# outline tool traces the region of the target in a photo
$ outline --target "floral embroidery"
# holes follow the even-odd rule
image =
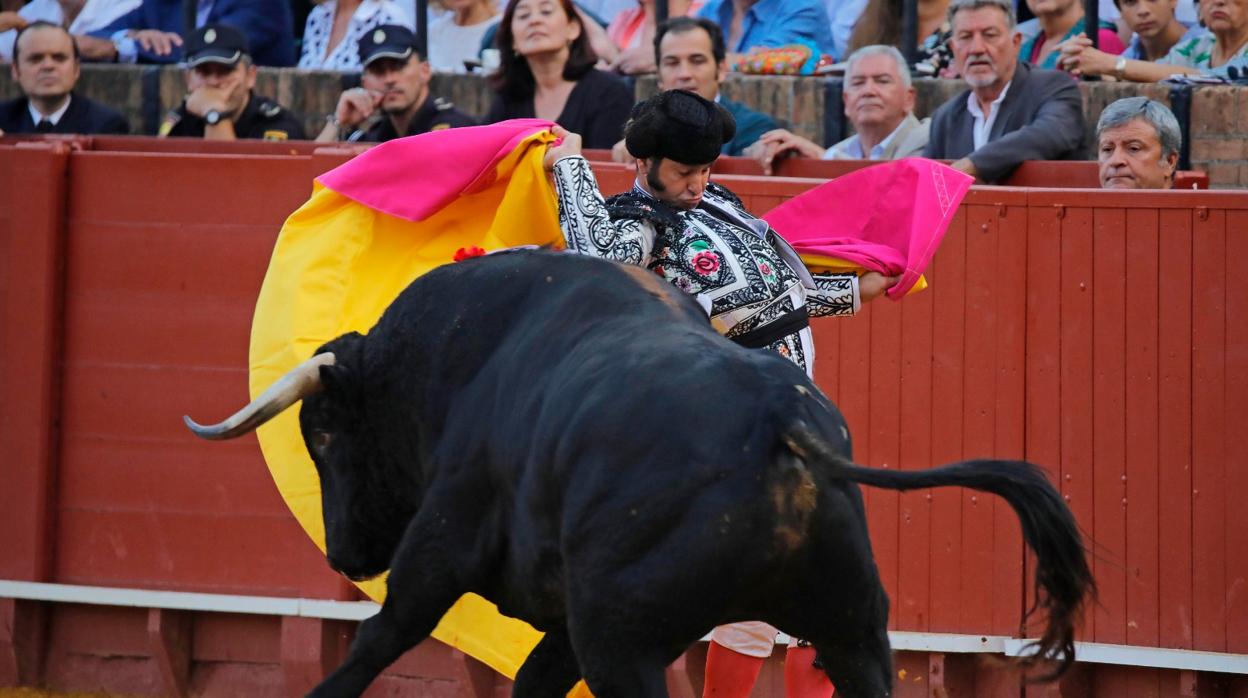
[[[759,265],[759,270],[768,281],[774,283],[776,280],[776,275],[773,269],[769,263],[763,260]]]
[[[693,257],[692,262],[695,271],[701,275],[708,276],[719,270],[720,262],[718,257],[714,252],[706,251],[700,251]]]
[[[691,280],[686,277],[681,276],[674,279],[673,282],[679,289],[686,293],[693,293],[693,285]]]

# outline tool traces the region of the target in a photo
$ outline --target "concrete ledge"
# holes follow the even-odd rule
[[[0,580],[0,598],[187,611],[274,615],[319,619],[355,621],[363,620],[377,613],[380,605],[366,601],[341,601],[133,589]],[[1075,644],[1078,662],[1237,674],[1248,674],[1248,655],[1082,642]],[[1001,654],[1011,657],[1027,656],[1030,640],[1000,636],[890,631],[889,638],[894,651]],[[780,633],[776,644],[788,644],[789,637]]]

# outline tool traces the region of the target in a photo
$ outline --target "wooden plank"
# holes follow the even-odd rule
[[[901,382],[899,467],[906,470],[924,469],[932,466],[932,369],[934,293],[930,290],[905,298],[901,304],[903,333],[902,339],[900,377]],[[929,631],[931,596],[932,557],[931,552],[931,510],[932,494],[929,490],[900,493],[898,585],[892,608],[899,630]]]
[[[871,308],[872,318],[869,348],[870,366],[870,416],[867,451],[870,455],[866,462],[872,466],[896,470],[899,466],[900,407],[904,398],[900,381],[900,362],[903,340],[901,306],[886,299],[873,302]],[[899,493],[894,490],[866,487],[868,494],[868,525],[872,537],[874,554],[883,585],[891,598],[896,598],[898,591],[899,537]],[[898,616],[890,614],[889,627],[895,629]]]
[[[1192,279],[1199,282],[1194,284],[1192,300],[1192,435],[1193,497],[1192,534],[1194,579],[1193,636],[1195,648],[1210,651],[1226,651],[1226,641],[1226,519],[1225,405],[1226,305],[1226,242],[1225,211],[1215,210],[1202,215],[1198,212],[1193,231]]]
[[[982,274],[979,270],[993,269],[996,263],[997,237],[993,224],[994,206],[965,206],[967,219],[966,238],[966,318],[964,356],[963,451],[966,458],[990,457],[995,451],[996,355],[998,324],[998,310],[995,297],[995,274]],[[994,580],[993,576],[994,498],[983,493],[963,489],[962,542],[962,604],[961,623],[963,632],[987,632],[992,627],[993,615]]]
[[[1026,209],[1027,222],[1026,373],[1025,454],[1027,459],[1044,467],[1055,484],[1065,493],[1066,482],[1061,469],[1061,427],[1060,410],[1053,407],[1061,404],[1061,222],[1055,209],[1032,206]],[[1033,559],[1027,558],[1025,581],[1025,609],[1031,606],[1032,596]],[[1035,638],[1040,629],[1034,617],[1028,627],[1027,635]]]
[[[1025,273],[993,274],[997,309],[995,360],[994,457],[1012,459],[1023,458],[1025,450],[1025,410],[1027,277]],[[1008,636],[1019,631],[1023,609],[1024,548],[1017,516],[1004,500],[993,498],[993,588],[991,633]],[[1027,219],[1024,207],[994,208],[993,233],[997,241],[995,269],[1026,270],[1028,245]]]
[[[1159,212],[1155,209],[1133,209],[1126,212],[1127,244],[1126,248],[1125,425],[1126,499],[1126,643],[1145,646],[1158,646],[1160,639],[1159,557],[1158,552],[1160,510],[1158,421],[1159,321]]]
[[[1094,532],[1099,554],[1095,569],[1100,601],[1095,607],[1095,637],[1098,642],[1124,644],[1126,639],[1126,579],[1124,571],[1126,552],[1125,372],[1126,252],[1126,210],[1098,208],[1093,211],[1093,256],[1092,314],[1093,322],[1092,345],[1092,445]]]
[[[1159,507],[1159,603],[1161,610],[1159,625],[1160,646],[1193,650],[1192,617],[1193,587],[1192,520],[1192,373],[1191,369],[1192,313],[1192,211],[1161,211],[1159,222],[1159,351],[1158,413]]]
[[[965,312],[966,244],[966,210],[965,205],[954,217],[932,265],[933,321],[932,346],[932,459],[934,464],[943,464],[963,459],[963,385]],[[954,488],[932,489],[931,590],[931,630],[937,632],[957,632],[962,630],[960,618],[962,566],[961,492]]]
[[[1242,504],[1248,500],[1248,472],[1244,454],[1248,453],[1248,430],[1228,425],[1225,435],[1227,494],[1225,555],[1227,567],[1226,617],[1227,651],[1240,654],[1248,654],[1248,554],[1248,507]],[[1225,397],[1227,414],[1238,416],[1248,414],[1248,286],[1243,281],[1248,278],[1248,214],[1240,210],[1226,213],[1226,255],[1227,271],[1226,304],[1226,342]]]
[[[1061,464],[1065,496],[1079,522],[1092,538],[1091,545],[1098,546],[1094,513],[1093,410],[1093,334],[1094,330],[1092,290],[1094,264],[1092,210],[1085,208],[1067,208],[1061,223],[1060,351],[1061,363]],[[1096,637],[1096,616],[1091,614],[1084,627],[1085,637]],[[1095,574],[1099,574],[1106,561],[1098,558],[1093,561]]]
[[[4,531],[3,553],[0,557],[0,577],[44,582],[51,568],[54,551],[50,545],[56,483],[56,422],[60,408],[58,367],[63,346],[61,319],[64,251],[64,212],[69,151],[65,143],[4,149],[0,162],[0,309],[0,396],[0,443],[5,447],[0,472],[0,530]]]

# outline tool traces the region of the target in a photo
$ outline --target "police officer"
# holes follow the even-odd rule
[[[210,24],[197,29],[185,43],[186,58],[185,77],[189,94],[181,105],[169,113],[160,129],[160,136],[200,137],[211,140],[233,140],[241,138],[273,140],[305,139],[305,131],[297,116],[271,99],[252,94],[258,72],[249,54],[247,39],[239,30],[224,24]]]
[[[402,136],[409,136],[454,127],[476,125],[472,118],[456,109],[449,101],[429,95],[430,65],[416,52],[414,35],[407,28],[397,25],[381,25],[365,35],[359,43],[359,52],[362,66],[361,86],[342,92],[334,114],[328,116],[326,126],[317,137],[317,141],[333,141],[343,139],[350,141],[383,142]]]

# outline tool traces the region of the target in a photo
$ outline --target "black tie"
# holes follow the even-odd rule
[[[50,120],[45,119],[41,119],[36,126],[36,131],[40,133],[50,133],[53,131],[54,125]]]

